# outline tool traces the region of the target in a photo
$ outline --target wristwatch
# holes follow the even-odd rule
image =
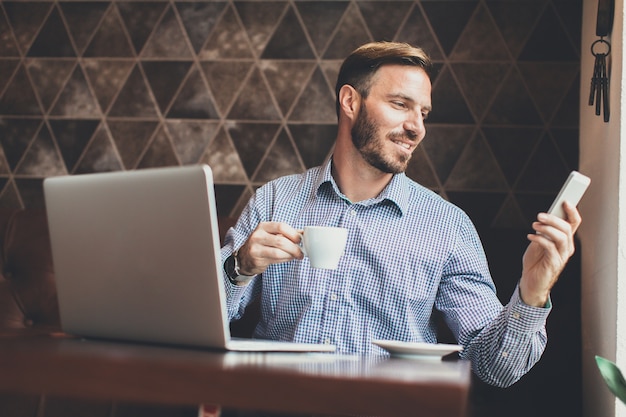
[[[238,251],[235,251],[225,260],[224,265],[224,270],[227,276],[231,283],[235,285],[239,283],[244,283],[250,280],[253,276],[242,275],[240,272],[240,265],[238,257]]]

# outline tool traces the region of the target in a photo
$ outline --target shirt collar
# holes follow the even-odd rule
[[[387,202],[391,203],[397,207],[401,215],[407,210],[409,202],[408,200],[409,192],[409,180],[404,173],[393,175],[392,179],[379,196],[362,203],[364,205],[372,205]],[[350,200],[340,191],[331,173],[332,158],[329,158],[320,168],[318,175],[315,181],[314,189],[317,195],[324,189],[331,188],[338,197],[351,204]]]

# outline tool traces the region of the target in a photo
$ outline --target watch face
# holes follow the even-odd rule
[[[226,259],[224,266],[226,274],[232,279],[236,279],[238,275],[238,274],[235,267],[236,266],[236,262],[235,257],[232,255]]]

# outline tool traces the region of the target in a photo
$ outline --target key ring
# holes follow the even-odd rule
[[[594,57],[598,57],[596,56],[601,55],[607,56],[610,54],[611,50],[611,44],[607,41],[602,38],[600,38],[592,43],[591,48],[591,52]],[[597,52],[594,50],[597,44],[605,44],[603,45],[607,48],[607,52]]]

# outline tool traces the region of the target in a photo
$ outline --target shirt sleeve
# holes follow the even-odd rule
[[[496,291],[488,269],[487,261],[476,231],[471,222],[465,222],[460,229],[459,236],[443,274],[436,305],[444,314],[446,322],[464,348],[461,354],[461,358],[470,360],[475,374],[486,383],[500,387],[508,387],[517,381],[534,366],[543,353],[547,342],[545,323],[551,309],[550,303],[544,308],[533,307],[525,304],[520,297],[517,286],[507,306],[503,306],[496,295]]]
[[[223,267],[225,260],[232,254],[243,245],[262,219],[262,215],[256,203],[258,199],[255,194],[250,200],[242,212],[235,226],[229,229],[225,235],[224,244],[221,249],[221,257],[223,278],[225,290],[227,311],[229,320],[236,320],[242,317],[248,304],[253,300],[255,296],[260,290],[261,280],[261,276],[255,276],[246,286],[239,286],[230,282]]]
[[[484,381],[492,385],[506,388],[516,382],[536,364],[543,354],[547,341],[545,323],[552,307],[542,308],[530,306],[522,301],[519,295],[519,289],[517,286],[509,302],[493,320],[470,342],[463,357],[470,359],[475,373]]]

